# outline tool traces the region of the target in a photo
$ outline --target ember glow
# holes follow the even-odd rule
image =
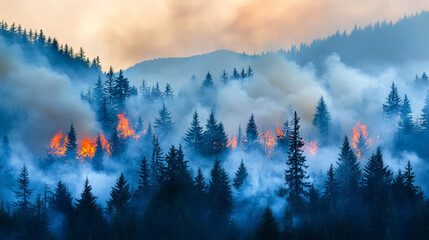
[[[103,150],[110,156],[111,154],[111,145],[106,138],[104,134],[100,134],[100,138],[102,145]]]
[[[320,145],[315,141],[308,141],[303,147],[304,151],[311,155],[312,156],[316,156],[317,153],[319,149],[318,145]]]
[[[232,139],[228,141],[227,147],[233,149],[231,150],[235,150],[237,147],[237,138],[235,137],[233,138]]]
[[[87,158],[91,158],[94,156],[96,148],[96,139],[92,140],[91,139],[91,138],[83,136],[83,140],[80,143],[80,147],[78,151],[78,159],[79,157],[80,161],[84,161],[86,157]]]
[[[59,132],[55,134],[55,135],[51,140],[51,142],[49,148],[49,154],[58,157],[64,156],[66,151],[66,147],[65,145],[68,139],[67,138],[66,136],[64,140],[63,139],[63,134],[60,130]]]
[[[362,158],[369,149],[370,148],[372,143],[372,139],[368,137],[368,133],[367,126],[365,125],[361,125],[360,121],[359,120],[354,128],[353,126],[353,135],[352,142],[351,144],[355,151],[358,159]]]
[[[128,119],[125,116],[125,114],[118,114],[117,117],[119,118],[119,122],[116,128],[118,132],[118,136],[124,139],[130,137],[134,138],[134,139],[138,140],[141,136],[137,134],[135,134],[135,131],[131,126]]]
[[[270,130],[267,130],[265,133],[263,132],[260,133],[259,137],[264,147],[264,150],[267,157],[269,158],[272,156],[274,149],[277,144],[276,140],[270,134]]]

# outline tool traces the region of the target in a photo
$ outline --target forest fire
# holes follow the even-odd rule
[[[265,133],[263,132],[260,133],[260,138],[264,147],[264,150],[268,158],[270,158],[271,157],[275,147],[277,144],[276,140],[270,135],[270,130],[267,130]]]
[[[351,146],[355,149],[356,155],[358,159],[362,158],[369,149],[370,148],[372,143],[372,139],[368,137],[368,133],[367,126],[365,125],[361,125],[360,121],[359,120],[354,128],[353,126],[353,136]]]
[[[61,141],[63,137],[63,134],[60,130],[59,132],[55,134],[55,135],[51,140],[50,146],[49,149],[49,154],[59,157],[64,156],[66,151],[66,147],[65,145],[68,140],[67,135],[63,141]]]
[[[311,155],[312,156],[316,156],[317,153],[319,149],[318,145],[320,145],[315,141],[309,141],[308,143],[304,145],[304,151],[305,151]]]
[[[231,150],[235,150],[237,147],[237,138],[236,137],[232,138],[232,139],[228,141],[227,146],[227,147],[233,149]]]
[[[124,139],[130,137],[134,138],[134,139],[138,140],[141,136],[137,134],[135,134],[135,130],[130,126],[129,121],[125,116],[125,114],[118,114],[117,117],[119,118],[119,122],[116,128],[118,132],[118,136]]]
[[[80,147],[78,151],[78,159],[79,157],[80,161],[84,161],[85,158],[91,158],[94,156],[96,148],[96,139],[94,140],[92,140],[88,137],[86,137],[84,136],[82,141],[80,143]]]
[[[100,139],[102,146],[103,150],[109,155],[111,155],[111,145],[106,138],[104,134],[100,134]]]

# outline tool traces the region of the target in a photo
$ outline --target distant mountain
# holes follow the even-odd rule
[[[379,71],[390,65],[395,66],[414,61],[423,61],[429,59],[429,12],[423,12],[419,14],[403,18],[394,24],[390,22],[383,22],[361,28],[356,26],[354,30],[349,34],[338,32],[324,39],[316,39],[310,45],[302,44],[298,47],[293,47],[287,51],[281,50],[274,54],[279,54],[302,65],[313,64],[320,75],[324,70],[326,58],[335,53],[339,55],[345,64],[358,68],[370,73]],[[144,61],[129,68],[124,72],[136,86],[143,79],[153,83],[158,81],[163,84],[167,82],[180,87],[194,74],[201,80],[209,70],[217,80],[224,69],[230,75],[234,66],[239,71],[259,59],[262,55],[247,55],[225,50],[220,50],[215,52],[184,58],[166,58]]]

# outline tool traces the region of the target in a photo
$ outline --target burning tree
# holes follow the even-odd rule
[[[367,125],[361,125],[359,120],[354,128],[353,126],[353,134],[352,145],[356,153],[356,156],[359,160],[362,156],[363,158],[370,148],[372,143],[372,139],[368,137]]]

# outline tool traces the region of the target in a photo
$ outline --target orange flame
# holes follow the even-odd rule
[[[320,145],[315,141],[310,141],[302,147],[305,149],[303,150],[307,152],[312,156],[316,156],[317,153],[319,149],[318,145]]]
[[[65,145],[68,140],[67,136],[61,144],[61,141],[63,137],[63,133],[61,131],[57,132],[51,140],[51,142],[49,148],[49,152],[50,154],[58,157],[65,156],[66,148],[66,146]]]
[[[268,158],[270,158],[271,157],[275,147],[277,144],[277,143],[274,138],[270,135],[270,130],[267,130],[264,134],[264,132],[261,132],[259,135],[260,140],[261,140],[264,147],[264,150]]]
[[[104,134],[100,134],[100,138],[103,150],[109,155],[111,155],[111,145],[106,138]]]
[[[232,139],[228,141],[227,146],[227,147],[233,149],[231,150],[235,150],[237,147],[237,138],[236,137],[232,138]]]
[[[92,140],[88,137],[83,136],[83,140],[80,143],[80,148],[78,151],[78,158],[82,161],[80,162],[84,161],[84,158],[91,158],[94,156],[96,148],[96,141],[94,140]]]
[[[365,151],[366,150],[370,147],[372,143],[372,139],[368,137],[367,125],[361,125],[359,120],[354,128],[353,126],[353,136],[351,146],[355,149],[357,158],[360,159]],[[364,142],[359,142],[362,140]]]
[[[119,118],[119,122],[117,126],[118,136],[122,137],[124,139],[128,137],[132,137],[137,140],[142,136],[135,134],[135,130],[133,130],[129,123],[129,120],[123,115],[125,114],[118,114],[117,117]]]

